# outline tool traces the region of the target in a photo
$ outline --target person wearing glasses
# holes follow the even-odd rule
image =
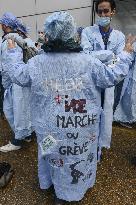
[[[4,70],[10,77],[13,82],[25,87],[31,87],[31,98],[32,122],[37,136],[38,150],[38,171],[40,186],[41,189],[48,189],[52,184],[56,194],[54,205],[61,205],[71,201],[80,201],[84,196],[87,190],[94,186],[95,182],[97,166],[97,152],[98,144],[99,126],[101,111],[101,93],[102,89],[113,86],[123,79],[127,75],[130,66],[133,59],[131,53],[133,50],[132,46],[133,38],[128,41],[124,49],[119,56],[119,60],[113,67],[107,66],[96,58],[81,52],[80,42],[76,41],[77,35],[77,31],[76,24],[73,17],[68,12],[55,12],[45,20],[44,27],[45,34],[48,39],[43,48],[45,52],[32,58],[25,64],[13,41],[9,39],[8,46],[8,50],[3,59]]]
[[[103,57],[106,56],[106,52],[110,51],[109,50],[113,52],[113,60],[112,58],[113,65],[117,59],[116,56],[117,55],[123,50],[125,42],[125,37],[123,33],[111,27],[111,23],[112,19],[116,12],[116,4],[114,0],[99,0],[97,1],[96,2],[96,12],[98,16],[97,22],[98,23],[93,26],[88,27],[83,30],[81,40],[81,45],[85,53],[91,54],[92,55],[97,56],[100,51],[103,53]],[[101,126],[100,136],[99,141],[100,139],[100,151],[102,147],[110,148],[112,129],[113,116],[114,94],[114,87],[103,90],[101,97],[101,105],[103,109],[101,117],[102,118],[101,122],[102,122],[100,126]]]

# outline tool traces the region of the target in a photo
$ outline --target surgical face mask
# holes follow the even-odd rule
[[[39,31],[38,33],[38,37],[41,39],[44,39],[45,35],[44,37],[44,33]]]
[[[97,21],[97,24],[100,26],[105,27],[109,25],[111,21],[111,17],[99,17]]]

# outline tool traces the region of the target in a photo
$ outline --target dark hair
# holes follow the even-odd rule
[[[111,8],[112,12],[115,8],[116,10],[116,4],[114,0],[96,0],[95,8],[97,13],[98,11],[98,5],[102,3],[103,2],[109,2],[111,6]]]

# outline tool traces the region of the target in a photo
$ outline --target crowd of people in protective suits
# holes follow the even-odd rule
[[[96,25],[83,28],[77,28],[74,18],[68,13],[63,11],[53,13],[45,19],[44,28],[42,31],[38,31],[39,37],[36,43],[32,41],[28,34],[29,31],[26,25],[18,18],[9,12],[4,13],[0,20],[3,35],[0,42],[0,73],[1,88],[0,97],[3,101],[3,109],[1,109],[1,113],[7,120],[13,132],[9,143],[0,147],[0,152],[8,152],[18,150],[21,148],[24,141],[31,142],[32,132],[36,132],[38,151],[38,176],[41,189],[47,189],[53,185],[55,192],[55,199],[54,204],[58,205],[73,201],[80,201],[88,189],[94,186],[96,177],[97,163],[101,158],[101,151],[103,147],[110,148],[112,132],[112,121],[121,122],[123,126],[131,127],[136,121],[136,62],[135,58],[136,54],[136,37],[131,35],[126,38],[122,32],[111,27],[111,21],[116,12],[116,5],[114,0],[98,0],[96,3],[96,11],[98,18]],[[24,51],[28,50],[34,48],[35,54],[26,63],[25,58]],[[27,48],[26,50],[19,43],[25,44]],[[0,175],[2,178],[4,171]]]

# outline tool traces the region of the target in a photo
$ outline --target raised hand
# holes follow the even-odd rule
[[[124,49],[124,51],[128,51],[126,52],[131,53],[134,51],[133,44],[136,40],[136,36],[132,36],[130,33],[127,37],[126,43]]]
[[[7,40],[8,42],[8,48],[10,49],[15,48],[15,43],[13,39],[8,38]]]

